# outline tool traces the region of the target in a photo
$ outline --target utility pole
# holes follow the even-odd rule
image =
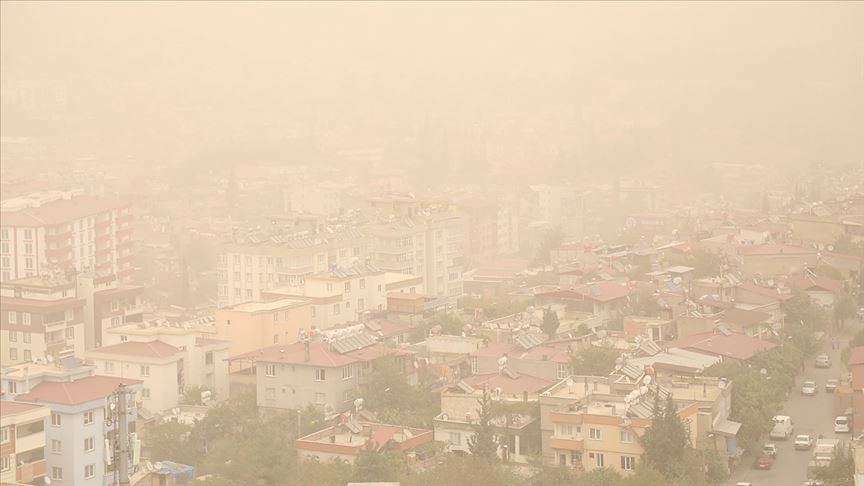
[[[129,486],[130,483],[128,474],[129,452],[128,415],[127,409],[128,399],[128,393],[124,384],[120,384],[118,390],[118,428],[119,456],[118,460],[119,478],[119,486]]]

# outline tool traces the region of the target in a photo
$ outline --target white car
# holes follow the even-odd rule
[[[801,394],[805,396],[815,396],[817,392],[818,388],[815,381],[805,381],[802,385]]]
[[[813,445],[815,441],[810,435],[803,434],[795,436],[794,447],[797,450],[810,450]]]
[[[850,433],[850,426],[848,417],[844,415],[836,416],[834,423],[834,433]]]

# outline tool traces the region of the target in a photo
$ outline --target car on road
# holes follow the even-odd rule
[[[833,393],[835,389],[839,386],[839,380],[837,379],[828,379],[825,384],[825,391],[829,393]]]
[[[802,483],[802,486],[824,486],[824,482],[820,480],[817,480],[813,479],[811,480],[807,480]]]
[[[836,417],[834,421],[834,433],[850,433],[850,426],[848,417],[846,415],[842,415]]]
[[[776,459],[777,454],[778,450],[775,444],[771,443],[768,443],[764,445],[763,444],[762,453]]]
[[[826,354],[822,354],[817,356],[814,364],[816,368],[831,368],[832,364],[831,358]]]
[[[772,418],[772,428],[769,434],[769,439],[785,440],[789,439],[794,433],[794,426],[791,417],[783,415],[777,415]]]
[[[763,453],[761,453],[754,462],[754,468],[762,470],[769,470],[773,465],[774,460],[769,456]]]
[[[818,390],[818,388],[815,381],[804,381],[801,390],[801,394],[805,396],[815,396]]]
[[[815,440],[812,436],[805,434],[800,434],[795,437],[794,446],[795,450],[810,450],[815,442]]]
[[[753,483],[751,482],[739,482],[734,486],[753,486]]]

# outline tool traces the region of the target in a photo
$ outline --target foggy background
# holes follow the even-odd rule
[[[18,163],[64,168],[95,160],[105,164],[165,164],[192,167],[257,163],[270,164],[349,163],[335,155],[343,150],[381,150],[384,165],[412,168],[438,181],[467,179],[540,180],[553,176],[571,179],[636,169],[694,167],[721,162],[790,167],[817,163],[860,164],[864,158],[864,3],[595,3],[503,4],[327,3],[70,3],[2,2],[2,134],[5,138],[36,137],[43,146],[37,157],[3,157],[9,171]]]

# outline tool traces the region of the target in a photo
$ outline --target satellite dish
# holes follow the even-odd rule
[[[645,375],[642,380],[643,384],[644,385],[646,386],[650,384],[652,380],[652,377],[649,375]]]
[[[763,368],[761,368],[759,372],[760,374],[760,375],[764,376],[768,374],[767,369]]]
[[[680,285],[682,282],[683,281],[681,277],[676,277],[673,279],[673,283],[676,285]]]

